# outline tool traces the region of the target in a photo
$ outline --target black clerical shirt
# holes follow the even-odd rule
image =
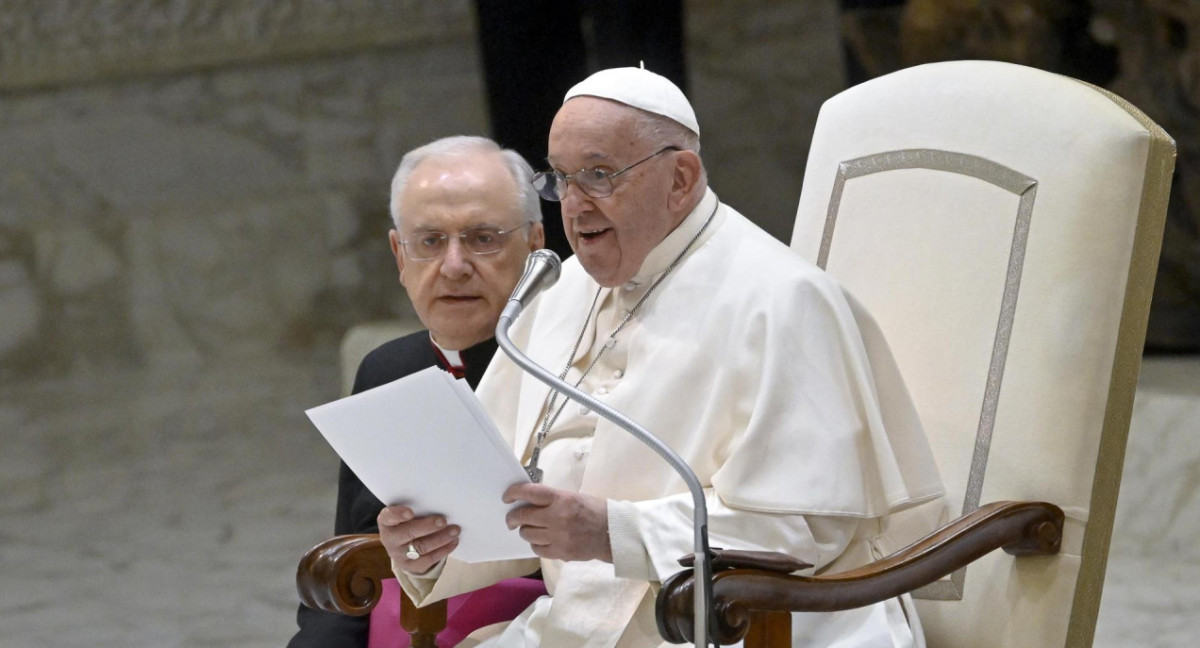
[[[433,344],[427,331],[421,331],[383,344],[368,354],[358,368],[352,392],[357,393],[382,385],[433,366],[441,366],[446,369],[445,362]],[[366,648],[368,639],[369,616],[354,617],[314,610],[300,604],[297,616],[299,631],[288,644],[288,648]],[[345,464],[340,464],[337,507],[334,529],[335,535],[379,532],[376,519],[383,505]],[[498,346],[493,338],[460,352],[469,386],[476,388]]]

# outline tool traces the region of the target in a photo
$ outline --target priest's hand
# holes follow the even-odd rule
[[[570,561],[581,561],[597,559],[612,563],[612,558],[607,519],[607,500],[575,492],[556,489],[540,484],[524,483],[508,487],[503,496],[503,502],[510,503],[521,501],[528,504],[508,513],[506,520],[510,530],[519,528],[521,537],[530,544],[535,554],[540,557]]]
[[[417,517],[410,508],[402,506],[385,507],[377,517],[381,541],[394,565],[404,571],[413,574],[423,574],[449,555],[458,546],[459,526],[448,525],[445,518],[439,515]],[[418,557],[410,559],[410,554]]]

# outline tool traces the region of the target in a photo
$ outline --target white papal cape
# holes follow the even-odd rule
[[[612,323],[644,293],[713,216],[687,254],[635,314],[582,386],[659,437],[692,467],[707,490],[711,546],[784,552],[815,564],[818,571],[836,560],[839,570],[897,548],[879,535],[879,517],[939,497],[941,483],[914,409],[885,344],[870,326],[860,330],[848,298],[830,277],[727,206],[710,190],[689,217],[653,251],[632,283],[601,292],[602,314],[591,318],[576,357],[575,376],[607,338]],[[652,609],[659,582],[681,569],[676,559],[693,552],[692,504],[683,481],[651,450],[605,419],[594,419],[594,436],[564,440],[579,451],[542,454],[558,462],[579,461],[579,466],[565,472],[546,465],[548,485],[574,488],[608,499],[614,562],[512,561],[471,566],[449,559],[436,580],[398,576],[418,606],[541,568],[550,592],[487,645],[628,648],[660,645]],[[511,330],[513,341],[538,363],[556,373],[565,365],[599,287],[573,257],[563,264],[561,279],[528,308]],[[919,631],[914,639],[899,601],[843,613],[795,615],[793,623],[798,646],[921,646]],[[527,458],[549,389],[497,353],[477,393],[518,456]]]

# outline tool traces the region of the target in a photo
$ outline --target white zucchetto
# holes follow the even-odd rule
[[[606,69],[595,73],[571,88],[564,97],[564,102],[578,96],[592,96],[611,100],[671,119],[699,135],[699,126],[692,107],[682,91],[673,83],[665,77],[641,68],[626,67]]]

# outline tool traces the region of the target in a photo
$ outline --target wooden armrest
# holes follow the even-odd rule
[[[783,574],[757,569],[731,569],[713,575],[714,622],[720,644],[734,643],[747,635],[751,619],[765,612],[838,611],[874,604],[927,585],[1000,547],[1012,555],[1047,555],[1059,552],[1064,515],[1056,505],[1042,502],[998,502],[985,505],[892,555],[862,567],[837,574],[808,577]],[[665,640],[674,643],[692,642],[692,573],[682,572],[665,581],[656,603],[659,632]]]
[[[368,615],[382,594],[382,581],[394,577],[389,558],[377,534],[335,536],[317,545],[306,553],[297,568],[297,589],[302,602],[310,608],[356,616]]]
[[[714,572],[732,569],[754,569],[787,574],[812,567],[813,565],[779,552],[736,550],[717,548],[713,547],[709,550],[712,557],[711,566]],[[684,567],[691,568],[694,564],[695,554],[689,554],[682,557],[677,561]]]
[[[390,560],[376,533],[337,536],[316,545],[305,554],[297,569],[297,589],[303,604],[311,608],[354,616],[366,616],[379,601],[383,591],[383,581],[394,577]],[[436,635],[447,626],[447,603],[443,600],[418,609],[402,590],[400,591],[400,626],[410,634],[412,648],[436,648]]]

